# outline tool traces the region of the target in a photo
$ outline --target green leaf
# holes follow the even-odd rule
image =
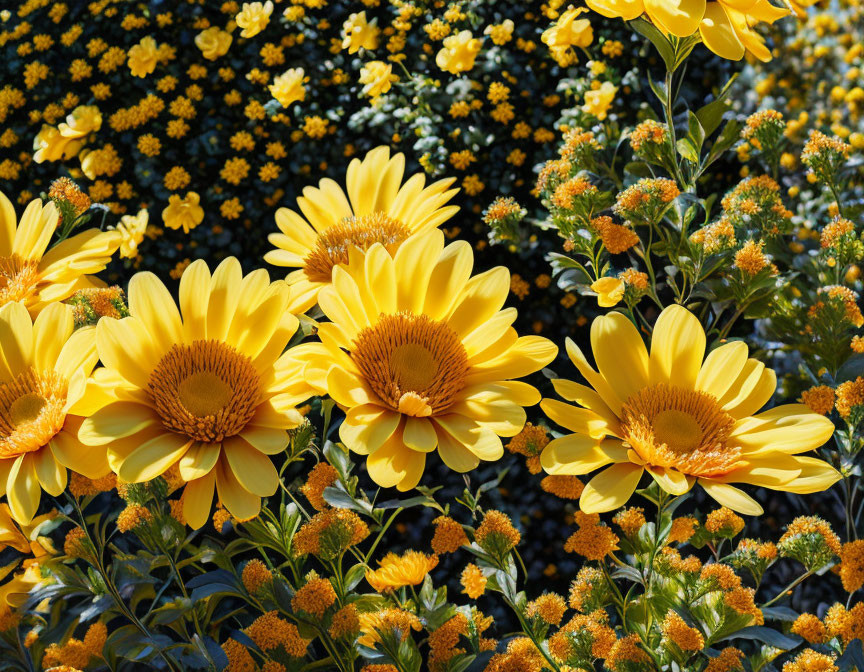
[[[741,638],[759,641],[779,649],[786,650],[790,650],[796,647],[803,641],[801,637],[785,635],[771,628],[760,626],[749,626],[731,634],[723,639]]]
[[[695,113],[705,132],[706,136],[710,136],[719,126],[722,120],[724,114],[728,108],[728,96],[732,85],[739,73],[735,73],[725,85],[716,99],[708,103],[699,109]]]
[[[663,60],[666,67],[667,71],[671,72],[675,70],[676,66],[676,56],[674,48],[666,36],[651,23],[640,18],[629,22],[630,27],[639,34],[648,39],[654,46]]]
[[[699,163],[699,154],[697,149],[689,137],[678,139],[676,145],[676,149],[681,156],[687,160],[695,164]]]

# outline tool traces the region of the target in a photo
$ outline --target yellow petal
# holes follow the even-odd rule
[[[225,340],[240,297],[240,286],[242,279],[242,271],[239,261],[233,257],[228,257],[219,264],[213,273],[210,283],[206,317],[207,339]]]
[[[776,390],[776,375],[773,370],[763,366],[758,381],[749,390],[746,395],[740,395],[735,398],[724,403],[722,408],[734,418],[738,419],[753,415],[768,403]]]
[[[554,439],[544,448],[540,458],[541,465],[545,471],[551,475],[583,475],[614,462],[623,462],[628,460],[620,442],[610,440],[601,442],[586,436],[573,434]]]
[[[700,35],[706,47],[716,54],[728,60],[738,61],[742,59],[746,51],[744,46],[738,37],[724,9],[719,2],[707,2],[706,10],[699,28]]]
[[[12,253],[12,247],[17,226],[17,220],[14,207],[9,199],[0,191],[0,256],[9,257]]]
[[[183,273],[180,281],[179,292],[179,303],[182,315],[184,333],[188,342],[206,339],[207,313],[211,275],[206,263],[200,258],[188,266]]]
[[[199,529],[208,521],[212,503],[216,477],[216,470],[211,470],[207,475],[186,484],[182,495],[183,511],[184,518],[189,526],[194,529]]]
[[[466,286],[472,271],[474,259],[471,245],[465,241],[457,241],[445,247],[433,269],[429,281],[429,286],[432,290],[427,292],[423,306],[423,312],[433,320],[446,319],[455,307],[457,299]]]
[[[791,454],[802,453],[822,446],[834,433],[834,424],[825,417],[814,413],[804,404],[787,404],[778,406],[758,415],[740,421],[736,424],[730,437],[730,442],[741,447],[746,454],[757,451],[778,451]]]
[[[554,422],[578,434],[589,436],[594,439],[601,439],[610,433],[607,422],[600,416],[592,411],[574,406],[552,399],[543,399],[540,404],[541,409]]]
[[[98,356],[96,342],[96,328],[87,326],[77,329],[63,344],[51,368],[66,378],[71,380],[77,372],[89,376],[98,361]],[[37,353],[41,343],[37,339]],[[44,363],[49,361],[47,356]]]
[[[680,472],[674,469],[654,468],[648,468],[648,472],[661,488],[672,495],[681,495],[689,491],[695,481],[695,479],[686,476]]]
[[[258,451],[266,455],[275,455],[283,452],[289,444],[289,437],[287,432],[284,428],[278,427],[274,428],[261,426],[247,425],[239,436]]]
[[[221,453],[221,443],[205,443],[196,441],[192,443],[188,449],[178,461],[180,476],[186,481],[193,481],[201,479],[211,472],[215,466]]]
[[[74,323],[71,307],[65,304],[54,303],[42,310],[33,324],[33,333],[35,341],[34,354],[34,363],[38,371],[46,371],[53,370],[61,350],[74,330]],[[91,330],[88,341],[93,352],[95,355],[95,332]]]
[[[599,372],[608,383],[619,399],[625,400],[638,392],[648,384],[649,358],[643,341],[637,329],[630,320],[620,313],[612,313],[595,319],[591,328],[591,344]]]
[[[565,341],[566,349],[568,356],[578,370],[616,416],[620,414],[624,399],[619,398],[607,381],[588,363],[587,359],[581,349],[577,346],[573,340],[568,337]]]
[[[179,461],[193,442],[187,437],[171,433],[164,433],[145,442],[130,453],[120,465],[118,472],[118,476],[125,481],[132,483],[146,482],[159,476],[175,463]]]
[[[642,467],[629,463],[620,463],[609,467],[592,478],[585,487],[579,499],[581,510],[587,513],[601,513],[619,508],[627,502],[639,484],[643,471]]]
[[[25,525],[30,523],[37,510],[41,496],[41,489],[35,467],[34,461],[30,455],[18,456],[13,463],[7,479],[6,494],[12,515],[19,524]]]
[[[457,439],[455,438],[442,427],[439,426],[435,428],[438,438],[438,453],[442,461],[451,469],[460,473],[466,473],[476,468],[479,464],[480,458],[471,451]]]
[[[628,22],[638,17],[643,13],[645,8],[642,0],[586,0],[586,4],[593,10],[598,13],[609,18],[621,18]]]
[[[652,19],[668,32],[679,37],[688,37],[697,31],[706,9],[706,0],[644,0],[645,10]]]
[[[135,273],[129,283],[128,296],[130,314],[141,320],[146,325],[158,349],[162,352],[167,352],[175,344],[182,342],[182,331],[179,311],[170,293],[157,276],[149,272]]]
[[[431,452],[436,449],[438,441],[436,433],[432,423],[428,419],[422,418],[407,417],[403,431],[403,440],[406,446],[416,451],[423,452]]]
[[[801,456],[794,457],[801,470],[800,475],[793,481],[782,486],[781,490],[800,494],[809,494],[826,490],[842,479],[842,474],[826,462],[815,457]]]
[[[656,322],[652,336],[650,355],[650,369],[649,376],[652,384],[667,383],[687,389],[692,389],[700,372],[706,344],[705,332],[696,316],[680,305],[672,305],[663,310]]]
[[[159,417],[151,407],[133,402],[120,401],[109,404],[84,420],[78,433],[78,439],[84,444],[93,446],[106,445],[118,439],[130,436],[159,423]]]
[[[366,288],[371,294],[371,298],[374,302],[374,314],[391,314],[396,312],[397,290],[395,265],[391,256],[382,245],[373,245],[366,254],[364,267]]]
[[[259,514],[261,505],[261,498],[245,490],[239,482],[225,459],[221,459],[215,468],[216,478],[216,485],[219,497],[226,509],[235,517],[241,520],[250,520]]]
[[[615,435],[621,422],[596,391],[584,385],[565,379],[553,379],[551,382],[556,392],[562,397],[592,411],[605,420],[611,434]]]
[[[699,482],[708,494],[719,503],[723,506],[726,506],[734,511],[747,515],[761,515],[763,511],[762,507],[755,500],[740,489],[725,483],[722,483],[705,479],[699,479]]]
[[[422,311],[432,271],[444,247],[444,233],[436,229],[423,234],[413,235],[406,240],[400,246],[394,258],[397,282],[397,309],[418,313]]]
[[[117,371],[127,380],[142,389],[147,389],[151,372],[164,353],[158,350],[150,333],[142,322],[133,317],[127,317],[119,320],[108,317],[98,320],[96,331],[97,350],[104,365]]]
[[[242,440],[233,438],[226,438],[222,445],[228,464],[238,481],[245,490],[262,497],[273,495],[278,487],[279,476],[270,458],[255,449],[249,444]]]
[[[392,440],[387,442],[368,456],[366,464],[369,475],[375,483],[383,487],[393,487],[398,485],[403,490],[402,484],[413,482],[409,487],[414,487],[422,475],[426,454],[412,450],[397,440]]]
[[[363,455],[367,455],[379,450],[382,445],[389,440],[398,427],[401,415],[395,412],[384,410],[378,419],[367,424],[356,426],[344,421],[340,427],[340,438],[351,451]]]
[[[34,362],[34,354],[33,349],[34,343],[33,328],[30,316],[26,308],[20,303],[14,302],[5,304],[0,310],[0,347],[7,366],[12,375],[16,376],[27,370]]]
[[[55,460],[51,450],[46,446],[37,451],[31,453],[35,468],[38,480],[42,488],[49,494],[56,497],[60,495],[65,490],[67,482],[67,471],[65,467]]]
[[[703,391],[719,399],[723,397],[734,383],[747,363],[748,351],[747,345],[741,341],[734,341],[722,345],[711,351],[706,358],[697,377],[695,385],[696,390]]]
[[[505,268],[499,266],[472,277],[464,287],[463,294],[447,323],[454,332],[461,336],[466,336],[489,321],[501,308],[506,300],[510,287],[510,272]]]
[[[85,445],[78,440],[77,432],[82,419],[75,419],[71,416],[67,416],[65,427],[52,438],[49,444],[50,450],[56,460],[65,467],[85,476],[86,478],[95,479],[105,476],[110,470],[108,462],[106,449],[101,446],[93,446]]]

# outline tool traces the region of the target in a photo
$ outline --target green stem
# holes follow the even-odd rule
[[[769,607],[775,603],[801,583],[812,575],[814,573],[809,570],[793,581],[782,590],[771,600],[761,605],[761,609]]]

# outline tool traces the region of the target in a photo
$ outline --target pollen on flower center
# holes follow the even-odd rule
[[[0,385],[0,458],[7,459],[38,450],[44,446],[63,428],[66,415],[64,409],[67,393],[67,380],[53,372],[39,373],[31,368],[10,382]]]
[[[376,325],[363,330],[355,341],[352,357],[366,381],[384,403],[393,409],[417,417],[429,416],[447,409],[455,400],[457,394],[463,388],[468,367],[466,352],[457,334],[444,323],[432,320],[428,316],[405,313],[382,315]]]
[[[706,477],[721,475],[732,470],[740,458],[741,449],[728,444],[728,440],[735,420],[721,408],[715,397],[704,392],[685,389],[666,384],[659,384],[644,388],[627,400],[622,409],[622,436],[642,461],[651,466],[673,468],[687,475]]]
[[[349,251],[352,246],[365,250],[376,243],[380,243],[391,252],[409,236],[411,231],[406,225],[379,211],[371,214],[357,217],[347,217],[337,224],[320,233],[315,246],[304,259],[304,269],[309,279],[315,282],[330,282],[333,267],[340,264],[347,264],[349,260]]]
[[[39,277],[37,261],[23,259],[17,255],[6,257],[0,257],[0,306],[10,302],[23,300],[29,296],[33,288],[37,284]]]
[[[155,407],[167,429],[201,442],[219,442],[242,431],[254,414],[261,397],[259,376],[250,359],[224,342],[212,340],[201,340],[188,345],[174,345],[152,371],[147,385]]]

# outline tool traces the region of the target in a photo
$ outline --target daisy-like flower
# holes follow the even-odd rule
[[[221,263],[212,274],[203,260],[194,261],[183,273],[179,289],[179,310],[166,287],[152,272],[137,273],[129,283],[129,318],[102,318],[96,328],[96,344],[104,367],[95,373],[84,400],[92,414],[80,427],[79,439],[88,446],[108,446],[109,466],[126,482],[145,482],[157,477],[176,464],[186,487],[182,496],[184,517],[193,528],[201,527],[209,516],[215,487],[224,506],[236,519],[249,519],[259,513],[261,497],[274,494],[279,478],[269,456],[281,452],[288,443],[287,432],[303,420],[295,405],[309,396],[285,347],[297,328],[299,320],[286,310],[289,292],[283,281],[272,282],[263,268],[243,276],[239,262],[232,256]]]
[[[719,503],[744,514],[761,515],[759,503],[730,483],[744,483],[800,494],[825,490],[842,477],[822,459],[799,455],[824,445],[834,431],[833,423],[800,404],[782,405],[756,414],[771,399],[776,387],[776,374],[755,359],[748,359],[748,347],[740,340],[719,346],[705,357],[706,335],[697,318],[681,306],[670,306],[662,312],[655,326],[649,354],[635,326],[620,312],[596,318],[591,328],[591,343],[598,370],[593,369],[574,342],[567,340],[567,354],[591,387],[563,379],[552,381],[559,395],[581,407],[546,398],[540,406],[552,420],[575,433],[550,441],[541,456],[541,464],[549,474],[583,475],[611,464],[587,484],[580,498],[581,510],[594,513],[617,509],[629,499],[646,470],[666,492],[681,496],[697,482]]]
[[[103,270],[121,243],[121,234],[116,231],[103,232],[95,228],[86,230],[63,241],[48,249],[48,245],[58,226],[59,214],[53,202],[43,205],[39,198],[31,201],[17,224],[14,206],[4,194],[0,191],[0,306],[14,301],[23,303],[34,317],[48,304],[67,299],[78,290],[105,285],[89,275]]]
[[[278,209],[275,218],[281,233],[270,234],[269,240],[277,249],[265,254],[264,260],[276,266],[298,267],[285,278],[297,299],[296,311],[302,312],[315,305],[319,291],[330,283],[333,267],[348,264],[350,248],[356,247],[364,250],[379,242],[392,254],[411,235],[437,227],[458,212],[458,206],[446,205],[459,189],[448,189],[455,179],[443,179],[426,186],[423,173],[413,175],[403,184],[405,157],[400,153],[391,157],[389,147],[381,146],[370,151],[363,160],[355,159],[350,163],[346,175],[347,195],[337,183],[329,178],[321,180],[317,188],[306,187],[297,202],[302,215],[288,208]]]
[[[320,343],[302,345],[306,380],[319,390],[330,395],[348,415],[340,427],[341,440],[354,452],[366,456],[369,475],[379,485],[407,490],[416,486],[423,473],[427,454],[436,450],[446,465],[460,473],[476,468],[480,460],[498,460],[503,452],[500,436],[514,436],[522,429],[526,417],[523,407],[535,404],[540,398],[535,387],[514,380],[539,370],[554,358],[558,350],[549,340],[536,336],[519,337],[511,326],[517,315],[515,308],[502,309],[510,288],[509,271],[501,266],[471,278],[473,256],[470,245],[462,240],[445,247],[443,232],[435,230],[409,238],[392,257],[383,245],[376,243],[365,254],[353,247],[348,268],[334,267],[333,282],[319,293],[319,305],[332,322],[319,324]]]
[[[29,525],[37,511],[43,490],[53,496],[59,496],[66,489],[68,468],[94,480],[110,472],[105,449],[81,445],[77,438],[78,429],[83,419],[77,406],[84,394],[87,380],[97,361],[93,328],[86,327],[75,331],[71,306],[55,303],[43,310],[34,322],[23,305],[17,302],[7,304],[0,308],[0,426],[0,494],[5,494],[13,518],[21,525]]]

